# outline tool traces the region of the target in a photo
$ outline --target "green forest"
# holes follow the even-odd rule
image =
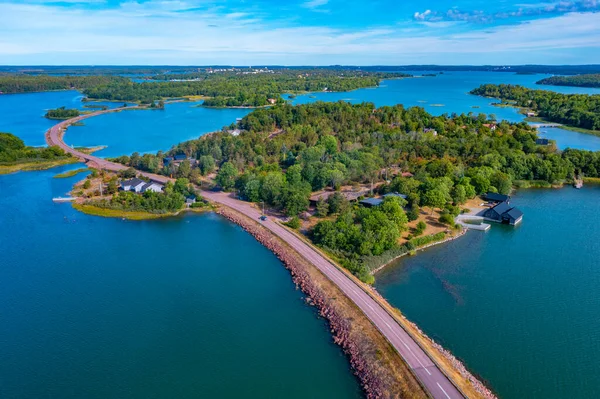
[[[578,87],[600,87],[600,74],[582,74],[584,75],[564,76],[555,76],[543,79],[535,83],[542,85],[569,86]]]
[[[263,106],[269,104],[268,98],[272,98],[281,102],[281,94],[287,93],[323,91],[347,91],[365,87],[377,86],[382,79],[410,76],[405,74],[387,73],[373,73],[345,71],[316,70],[311,72],[299,70],[288,70],[275,73],[249,74],[232,73],[194,74],[192,80],[133,82],[129,80],[100,85],[86,89],[84,93],[91,99],[101,99],[125,101],[135,101],[146,103],[161,99],[191,96],[204,96],[213,98],[206,101],[205,106],[229,106],[228,102],[234,106]]]
[[[21,139],[9,133],[0,133],[0,164],[7,165],[28,162],[47,161],[68,158],[71,156],[67,154],[57,146],[40,148],[36,147],[27,147]]]
[[[0,74],[0,93],[8,94],[62,90],[71,90],[76,89],[80,90],[101,85],[120,82],[123,83],[129,81],[129,79],[116,76],[59,76],[39,75],[17,74]]]
[[[64,106],[56,109],[48,110],[46,114],[45,115],[46,118],[51,119],[55,119],[64,120],[76,117],[80,115],[80,114],[79,110],[75,109],[66,109]]]
[[[594,130],[600,130],[600,95],[570,94],[562,94],[549,91],[528,89],[522,86],[501,84],[499,85],[487,84],[474,89],[469,93],[482,96],[498,98],[511,104],[536,111],[538,115],[549,121],[560,123],[579,128]]]
[[[371,257],[376,257],[394,249],[395,243],[406,225],[406,220],[415,220],[421,208],[441,210],[440,223],[453,224],[451,215],[460,213],[460,205],[477,194],[493,191],[507,193],[521,181],[543,181],[549,184],[560,184],[572,178],[575,172],[582,171],[589,177],[599,176],[598,155],[578,150],[559,152],[553,146],[536,145],[536,131],[525,123],[498,122],[495,130],[490,129],[492,122],[483,114],[433,116],[420,107],[406,109],[401,105],[377,108],[371,103],[356,104],[315,102],[311,104],[293,106],[286,104],[256,110],[244,117],[237,126],[243,132],[237,137],[227,132],[235,126],[227,126],[221,131],[179,144],[167,153],[124,156],[116,160],[138,169],[189,179],[197,183],[201,176],[216,172],[215,183],[224,190],[235,191],[244,199],[254,202],[262,202],[291,216],[301,215],[308,208],[310,193],[325,188],[338,189],[342,186],[374,185],[377,194],[396,192],[407,195],[407,200],[368,210],[357,207],[338,194],[316,204],[317,217],[326,218],[310,234],[314,241],[339,257],[342,264],[364,279],[368,272],[365,266]],[[162,156],[184,154],[199,161],[194,167],[186,160],[179,167],[162,165]],[[403,177],[393,170],[410,171],[415,177]]]

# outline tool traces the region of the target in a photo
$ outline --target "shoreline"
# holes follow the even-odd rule
[[[79,163],[80,161],[75,157],[69,157],[64,159],[56,160],[52,160],[36,162],[27,162],[19,163],[8,165],[0,165],[0,175],[6,175],[20,172],[37,171],[46,170],[54,168],[60,166]]]
[[[131,211],[99,207],[91,204],[82,203],[76,202],[72,202],[72,207],[78,211],[88,215],[109,218],[119,218],[138,221],[145,220],[149,220],[164,219],[179,216],[185,213],[201,213],[208,212],[212,210],[209,206],[198,208],[184,208],[175,212],[161,213],[154,213],[142,211]]]
[[[229,212],[241,212],[236,218],[230,219],[252,234],[264,245],[279,256],[288,267],[292,261],[298,264],[308,264],[307,268],[321,280],[325,278],[337,294],[323,296],[324,303],[339,302],[347,303],[354,313],[352,323],[345,319],[344,323],[353,326],[357,324],[354,320],[365,320],[369,322],[361,327],[374,331],[366,341],[349,343],[348,351],[356,350],[355,355],[351,355],[351,362],[357,373],[365,373],[361,378],[364,387],[369,389],[368,397],[385,397],[385,393],[391,390],[377,390],[377,381],[397,386],[407,384],[407,374],[413,378],[418,374],[429,370],[415,368],[414,359],[408,359],[400,342],[405,343],[398,334],[406,336],[414,350],[425,356],[430,366],[439,376],[437,386],[430,380],[424,381],[419,379],[419,386],[427,387],[429,393],[442,383],[447,389],[458,390],[458,385],[470,395],[459,394],[471,398],[490,397],[494,396],[483,396],[479,389],[456,368],[422,336],[415,336],[416,332],[409,332],[407,325],[396,315],[400,312],[393,308],[373,290],[363,285],[341,268],[333,263],[325,256],[321,254],[323,259],[312,260],[296,255],[289,256],[290,251],[296,254],[297,242],[289,242],[269,228],[266,238],[258,238],[257,226],[264,227],[260,237],[265,235],[266,226],[262,226],[250,218],[243,206],[236,203],[230,204],[228,199],[212,192],[205,192],[205,200],[233,209]],[[67,127],[72,123],[89,117],[122,110],[118,109],[97,112],[57,124],[46,132],[46,139],[49,144],[55,144],[85,161],[110,171],[124,170],[124,166],[76,151],[65,144],[63,138]],[[408,374],[402,373],[403,377],[395,378],[389,375],[384,379],[373,377],[373,365],[380,363],[382,354],[389,353],[390,349],[395,355],[395,369],[408,369]],[[373,351],[373,364],[355,360],[365,356],[365,350],[372,350],[374,345],[380,345],[386,352]],[[163,182],[170,181],[167,177],[140,172],[144,176]],[[398,325],[382,324],[385,318],[390,318]],[[415,388],[410,388],[403,397],[414,396]],[[358,291],[349,290],[348,285],[357,284]],[[387,367],[377,368],[380,373],[390,372]],[[345,283],[337,281],[342,275],[349,280]],[[364,308],[371,300],[376,308]],[[340,339],[335,330],[332,328],[336,342]],[[340,273],[340,277],[330,280],[331,276]],[[273,247],[275,241],[280,243],[278,249]],[[321,253],[312,246],[308,246],[316,251],[315,255]],[[124,109],[140,109],[140,107],[129,107]],[[218,213],[223,215],[224,211],[220,209]],[[313,286],[316,281],[309,281]],[[358,349],[362,345],[365,349]],[[417,356],[411,351],[413,357]]]
[[[410,255],[414,252],[417,253],[421,251],[425,250],[431,247],[449,242],[459,238],[466,234],[468,229],[462,228],[460,229],[462,230],[455,235],[447,237],[442,240],[433,242],[417,248],[412,251],[406,252],[397,256],[373,270],[373,271],[370,273],[374,275],[388,266],[392,263],[405,256]]]
[[[416,393],[414,384],[418,384],[414,377],[405,375],[401,378],[396,377],[391,381],[386,378],[385,373],[392,372],[378,363],[383,354],[390,355],[390,348],[377,348],[373,353],[373,348],[363,348],[371,341],[363,336],[364,341],[360,339],[364,331],[353,331],[358,323],[355,319],[352,323],[341,315],[338,301],[326,293],[324,287],[318,287],[307,268],[308,263],[291,248],[286,248],[286,244],[278,237],[247,217],[225,207],[219,207],[216,213],[242,228],[275,255],[289,271],[294,283],[306,296],[306,303],[316,308],[320,316],[327,320],[334,344],[339,345],[349,360],[352,371],[358,379],[367,398],[393,397],[399,394],[409,394],[413,397],[428,397],[421,387],[421,396]],[[396,381],[404,382],[413,385],[412,389],[405,389],[400,393],[394,387]],[[362,316],[369,325],[374,328],[366,318]],[[319,273],[317,269],[313,268],[314,272]],[[363,351],[362,348],[371,350]],[[403,363],[402,359],[395,355]],[[341,292],[340,296],[345,297]],[[409,381],[404,380],[409,377]]]

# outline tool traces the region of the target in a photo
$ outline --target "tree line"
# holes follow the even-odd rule
[[[427,212],[440,211],[440,222],[451,225],[462,204],[476,195],[491,192],[509,193],[519,180],[533,180],[559,184],[570,179],[579,171],[590,177],[600,176],[598,154],[577,150],[559,151],[553,146],[536,145],[537,131],[525,123],[496,122],[482,114],[457,114],[434,116],[419,107],[405,108],[401,105],[377,108],[371,103],[360,104],[316,102],[297,106],[285,104],[256,110],[246,116],[236,125],[227,126],[221,131],[179,144],[166,153],[125,156],[117,161],[142,170],[199,181],[201,177],[215,173],[214,182],[224,190],[235,191],[243,199],[278,209],[292,217],[303,214],[309,207],[309,198],[313,192],[324,189],[338,190],[342,187],[373,187],[374,194],[399,193],[407,196],[406,203],[399,201],[401,210],[386,211],[386,207],[367,210],[349,203],[339,192],[316,203],[316,217],[324,218],[311,234],[315,242],[336,254],[345,265],[356,274],[365,278],[365,257],[378,256],[393,247],[405,225],[404,220],[415,220],[424,207]],[[184,154],[198,162],[183,161],[179,166],[163,165],[162,157]],[[235,137],[228,132],[235,127],[242,133]],[[411,172],[412,177],[402,176],[401,171]]]
[[[68,76],[35,75],[21,74],[0,74],[0,93],[8,94],[62,90],[79,90],[106,84],[119,82],[123,83],[130,80],[126,78],[115,76]]]
[[[469,93],[482,96],[499,98],[503,101],[510,101],[514,105],[536,111],[542,117],[553,122],[562,123],[575,127],[593,130],[600,130],[600,95],[570,94],[562,94],[549,91],[528,89],[522,86],[501,84],[499,85],[487,84],[474,89]]]
[[[406,76],[405,74],[385,73],[354,73],[346,71],[331,71],[307,72],[292,70],[287,70],[269,74],[211,73],[195,74],[193,80],[162,81],[150,81],[139,83],[128,81],[113,82],[88,88],[83,92],[90,98],[149,103],[158,99],[175,98],[189,96],[204,96],[213,98],[207,100],[205,106],[229,106],[228,102],[234,106],[262,106],[270,104],[268,99],[272,98],[281,102],[281,94],[291,92],[340,91],[347,91],[365,87],[377,86],[382,79]]]
[[[600,87],[600,74],[581,74],[583,75],[565,76],[555,76],[543,79],[535,83],[537,84],[544,85],[564,86],[583,87]]]

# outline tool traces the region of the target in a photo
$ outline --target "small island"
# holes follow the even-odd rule
[[[64,106],[59,108],[55,109],[48,110],[44,117],[55,120],[65,120],[80,116],[81,114],[79,110],[75,109],[66,109]]]
[[[493,105],[502,106],[512,106],[520,108],[523,113],[534,119],[529,121],[542,122],[551,122],[563,124],[570,129],[589,134],[600,135],[600,95],[570,94],[564,94],[541,90],[533,90],[521,86],[501,84],[500,85],[486,84],[472,90],[470,94],[500,99],[503,103]]]
[[[600,88],[600,74],[580,74],[582,75],[564,76],[555,76],[543,79],[536,82],[536,84],[543,85],[566,86],[577,87],[581,87]]]

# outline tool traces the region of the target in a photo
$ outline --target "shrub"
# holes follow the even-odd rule
[[[294,229],[299,229],[301,225],[300,218],[299,220],[298,216],[293,216],[288,222],[284,223],[287,226]]]

